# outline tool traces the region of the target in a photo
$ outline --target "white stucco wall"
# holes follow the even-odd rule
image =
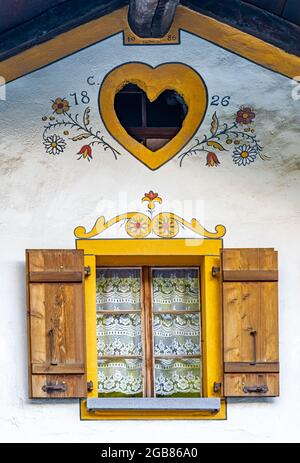
[[[300,251],[298,240],[300,229],[300,181],[299,140],[300,101],[292,100],[290,80],[187,33],[183,33],[181,44],[174,46],[123,46],[120,34],[7,85],[7,101],[0,101],[0,255],[1,274],[0,283],[1,317],[0,330],[0,354],[2,375],[0,393],[0,441],[7,441],[162,442],[267,441],[293,441],[299,439],[300,431],[300,334],[299,286],[300,276]],[[151,188],[164,198],[163,210],[177,202],[177,210],[186,200],[195,210],[185,210],[185,219],[191,219],[195,215],[209,230],[219,223],[226,225],[225,247],[275,247],[280,253],[280,332],[281,398],[252,402],[245,400],[228,400],[228,421],[80,422],[78,401],[36,402],[27,400],[27,354],[24,252],[25,248],[57,248],[74,247],[73,229],[80,224],[90,229],[99,215],[103,214],[108,218],[119,212],[118,203],[121,194],[131,203],[127,208],[144,210],[139,198]],[[99,86],[88,86],[85,79],[92,74],[100,84],[107,72],[116,66],[128,61],[141,61],[154,66],[166,61],[176,61],[186,63],[195,68],[205,80],[210,95],[231,96],[231,104],[227,107],[209,107],[205,120],[199,130],[199,137],[208,132],[213,111],[217,110],[220,120],[229,122],[241,105],[251,105],[256,112],[255,127],[270,161],[258,159],[249,166],[239,167],[232,162],[231,152],[217,153],[221,163],[217,168],[205,167],[205,155],[187,157],[181,168],[177,156],[155,172],[150,171],[109,137],[104,129],[98,111],[97,101]],[[109,151],[95,150],[93,161],[77,160],[77,153],[85,141],[69,143],[64,153],[54,156],[47,154],[42,143],[43,117],[52,115],[51,100],[62,96],[72,101],[70,94],[89,90],[92,122],[122,154],[116,161]],[[82,113],[85,105],[78,105],[78,112]]]

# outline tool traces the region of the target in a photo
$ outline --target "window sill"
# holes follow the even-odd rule
[[[111,410],[194,410],[215,412],[219,412],[221,407],[221,400],[218,398],[89,398],[86,402],[86,407],[88,411]]]

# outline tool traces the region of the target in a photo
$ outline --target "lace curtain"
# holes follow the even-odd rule
[[[135,396],[138,397],[142,397],[143,393],[142,365],[142,361],[138,359],[117,359],[115,360],[100,360],[98,363],[98,392],[99,396],[122,397],[120,396],[131,397]]]
[[[155,358],[155,391],[157,397],[180,397],[184,396],[197,397],[201,396],[201,372],[200,349],[200,298],[198,269],[192,268],[173,269],[152,269],[153,324],[154,344],[154,356],[160,358]],[[179,358],[187,355],[198,356],[200,358]]]
[[[199,278],[197,269],[152,269],[153,331],[154,375],[156,397],[201,396],[200,324]],[[121,268],[98,269],[96,286],[97,318],[98,385],[98,392],[100,396],[123,397],[143,396],[143,352],[141,306],[141,278],[139,269]],[[199,356],[199,358],[180,358],[187,355]],[[121,313],[127,310],[136,311],[136,313]],[[124,358],[129,356],[140,356],[140,358]]]
[[[200,354],[199,328],[199,314],[185,314],[181,315],[171,314],[154,314],[153,319],[154,345],[154,355],[195,355]]]
[[[199,310],[199,284],[198,269],[183,269],[153,269],[152,274],[152,278],[153,288],[152,292],[153,300],[153,311],[174,310]]]
[[[178,397],[183,396],[196,397],[200,397],[201,393],[201,365],[199,359],[156,359],[155,364],[155,389],[157,397]]]
[[[96,275],[96,304],[97,310],[114,310],[118,311],[123,310],[140,310],[141,306],[141,278],[139,269],[119,268],[110,268],[106,269],[98,267]]]
[[[140,314],[119,314],[113,315],[97,314],[97,343],[98,357],[103,356],[118,356],[122,357],[130,355],[142,355],[141,326],[141,318]]]

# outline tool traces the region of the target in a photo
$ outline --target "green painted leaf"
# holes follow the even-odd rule
[[[218,118],[216,114],[216,111],[213,115],[211,124],[211,128],[210,130],[213,136],[217,131],[219,126],[219,122]]]
[[[89,125],[90,119],[90,109],[91,108],[87,107],[84,112],[83,119],[84,125],[87,126]]]
[[[72,138],[72,141],[78,141],[80,140],[89,138],[92,135],[88,133],[83,133],[81,134],[80,134]]]
[[[208,141],[207,144],[208,146],[212,146],[212,147],[221,151],[224,151],[225,149],[221,144],[215,141]]]

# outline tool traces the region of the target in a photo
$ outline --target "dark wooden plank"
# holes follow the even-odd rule
[[[224,23],[250,34],[278,47],[290,53],[300,56],[300,29],[299,25],[289,22],[283,18],[275,15],[265,10],[240,0],[200,0],[181,0],[181,4]],[[295,0],[296,3],[300,0]],[[293,23],[296,20],[292,19]]]
[[[179,0],[130,0],[128,19],[131,28],[134,33],[141,37],[163,37],[169,30],[173,21]]]
[[[181,127],[127,127],[126,130],[130,135],[137,137],[155,138],[166,139],[170,139],[174,137],[179,131]]]
[[[48,363],[33,363],[32,366],[32,374],[56,374],[54,375],[63,374],[84,374],[85,372],[85,365],[81,363],[75,364],[62,364],[52,365]]]
[[[299,0],[287,0],[283,12],[283,17],[288,20],[299,25],[300,25],[300,4]]]
[[[287,0],[242,0],[246,3],[249,3],[263,9],[276,14],[281,15],[285,4]]]
[[[29,279],[31,283],[43,283],[60,282],[64,283],[69,282],[83,282],[83,272],[63,271],[59,272],[49,271],[45,271],[43,272],[29,272]]]
[[[17,54],[24,50],[50,39],[60,34],[87,22],[105,15],[128,4],[127,0],[97,0],[73,0],[60,3],[35,17],[15,27],[0,34],[0,61]]]
[[[240,362],[225,362],[224,365],[224,372],[227,373],[244,373],[248,372],[249,373],[259,372],[268,373],[266,372],[275,373],[279,373],[279,363],[273,362],[275,363],[257,363],[254,365],[250,363]]]
[[[0,3],[0,32],[8,30],[28,21],[42,14],[51,8],[55,7],[57,4],[62,3],[67,0],[1,0]]]
[[[146,384],[145,397],[154,397],[154,373],[153,368],[154,364],[153,355],[153,338],[152,317],[151,276],[149,267],[142,267],[143,291],[143,329],[145,334],[144,341],[145,363],[145,372]]]
[[[227,270],[223,270],[223,281],[231,282],[240,281],[271,281],[275,282],[278,281],[278,271],[272,270]]]

